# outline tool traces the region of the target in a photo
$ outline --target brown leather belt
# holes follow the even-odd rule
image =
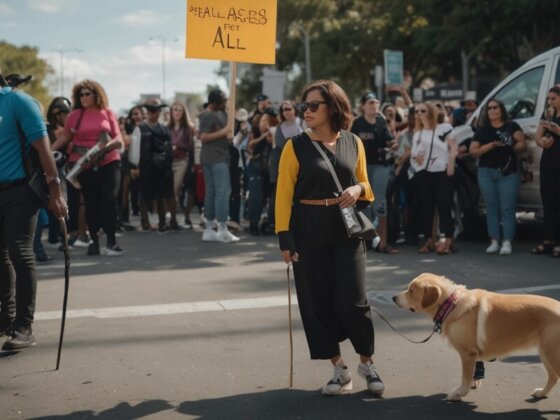
[[[339,203],[339,198],[328,198],[324,199],[301,199],[298,201],[302,204],[311,205],[323,206],[327,206],[338,205]]]

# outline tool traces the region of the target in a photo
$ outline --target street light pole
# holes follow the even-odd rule
[[[301,39],[304,44],[305,63],[306,73],[306,83],[310,85],[312,78],[311,66],[310,55],[310,37],[308,29],[302,25],[297,22],[293,22],[291,26],[295,29],[302,35],[298,37]]]
[[[148,39],[152,41],[156,40],[161,42],[161,58],[162,64],[161,62],[162,74],[162,96],[161,100],[165,102],[166,92],[166,37],[159,35],[157,36],[153,36]]]
[[[59,53],[60,57],[60,96],[64,96],[64,53],[67,52],[75,52],[79,53],[83,51],[77,48],[63,48],[59,46],[58,48],[52,50]]]

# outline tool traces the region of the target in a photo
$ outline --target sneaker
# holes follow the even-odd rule
[[[7,336],[9,336],[13,334],[13,321],[7,319],[1,316],[0,321],[0,337]]]
[[[109,256],[122,256],[124,253],[124,251],[116,244],[113,245],[105,248],[104,251],[104,255]]]
[[[91,242],[88,246],[87,255],[98,255],[100,254],[99,243],[97,242]]]
[[[475,370],[473,377],[473,380],[477,381],[485,378],[485,369],[484,362],[482,361],[476,361]]]
[[[240,240],[240,238],[234,235],[225,228],[220,228],[217,232],[216,236],[218,241],[226,243],[232,242],[236,242]]]
[[[135,231],[137,229],[134,226],[127,222],[121,222],[121,225],[124,231],[127,232]]]
[[[380,396],[384,393],[385,388],[384,384],[375,369],[374,365],[372,361],[368,361],[367,363],[360,363],[358,367],[358,373],[362,378],[366,379],[367,387],[369,391],[376,395]]]
[[[166,226],[160,226],[158,229],[158,234],[166,234],[168,231],[168,227]]]
[[[512,253],[512,246],[511,241],[504,240],[500,249],[499,254],[500,255],[511,255]]]
[[[499,246],[497,241],[492,241],[492,242],[485,252],[488,254],[493,254],[498,252],[499,250]]]
[[[37,262],[44,263],[50,262],[52,259],[52,257],[51,257],[44,252],[40,253],[37,253],[35,257]]]
[[[205,229],[202,235],[202,240],[205,241],[212,241],[216,242],[217,241],[221,241],[218,236],[218,233],[212,229]]]
[[[91,241],[90,242],[89,238],[78,238],[73,242],[73,246],[80,248],[84,248],[88,247]]]
[[[343,392],[351,390],[353,386],[351,376],[350,370],[345,366],[341,366],[335,365],[332,379],[322,388],[322,394],[327,395],[335,395],[342,394]]]
[[[174,232],[181,232],[186,230],[187,229],[183,226],[178,224],[172,224],[171,226],[170,224],[169,230],[173,231]]]
[[[17,327],[13,332],[12,336],[2,345],[2,350],[7,351],[24,349],[36,345],[35,338],[32,332],[31,327]]]
[[[193,230],[193,225],[190,219],[185,219],[185,220],[183,225],[186,230]]]

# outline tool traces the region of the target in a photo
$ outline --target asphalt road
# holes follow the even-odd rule
[[[531,390],[544,384],[546,372],[535,355],[522,355],[488,363],[482,388],[468,394],[463,403],[446,403],[443,397],[459,383],[459,357],[439,336],[420,346],[406,342],[376,317],[376,366],[387,387],[383,399],[376,399],[365,391],[365,382],[354,373],[354,390],[346,396],[322,397],[318,389],[331,377],[329,362],[310,361],[297,307],[293,304],[294,350],[294,388],[289,388],[289,349],[286,269],[279,257],[275,237],[243,237],[237,244],[202,243],[200,230],[178,234],[130,233],[118,239],[126,252],[122,258],[87,257],[82,249],[73,250],[68,318],[60,371],[54,371],[63,291],[63,254],[57,253],[52,264],[38,267],[39,279],[36,327],[37,346],[19,354],[0,354],[0,418],[83,419],[181,418],[194,419],[441,419],[560,419],[560,384],[542,401],[531,399]],[[413,247],[402,247],[400,255],[368,254],[368,293],[371,300],[398,328],[415,339],[422,339],[432,330],[429,318],[397,309],[389,299],[419,273],[427,271],[442,274],[470,288],[483,288],[495,291],[530,292],[560,299],[560,260],[529,254],[533,241],[517,242],[512,257],[485,256],[486,242],[459,242],[459,252],[451,256],[419,255]],[[358,362],[349,343],[342,345],[344,359],[354,372]]]

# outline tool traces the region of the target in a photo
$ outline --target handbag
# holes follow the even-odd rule
[[[517,171],[517,159],[513,151],[512,151],[503,167],[500,168],[501,173],[503,176],[507,176]]]
[[[378,235],[372,223],[366,215],[355,207],[343,208],[339,206],[340,213],[349,237],[368,241],[378,237]],[[343,190],[337,175],[329,159],[316,141],[311,141],[322,157],[325,161],[340,194],[342,194]]]
[[[40,201],[42,207],[48,208],[49,200],[49,192],[45,177],[43,173],[37,151],[32,146],[29,152],[26,156],[25,150],[26,146],[26,137],[18,121],[15,122],[19,133],[21,150],[22,164],[25,172],[29,187]]]

